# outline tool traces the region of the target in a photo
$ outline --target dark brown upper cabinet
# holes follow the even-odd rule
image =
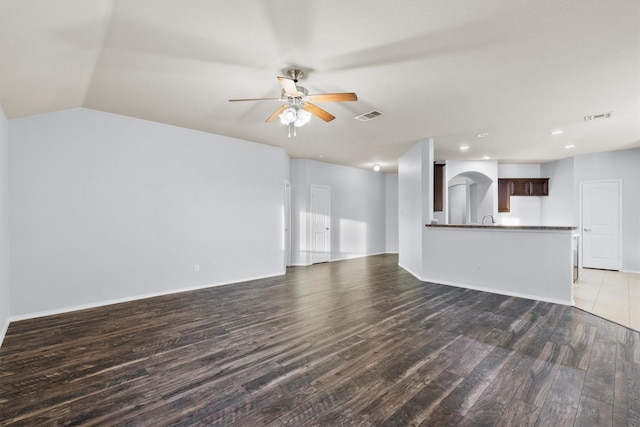
[[[512,182],[508,180],[500,179],[498,181],[498,212],[510,212],[510,198],[512,191]]]
[[[434,166],[434,206],[433,210],[436,212],[440,212],[444,210],[443,208],[444,200],[444,170],[445,164],[440,164],[436,163]]]
[[[531,179],[530,188],[530,196],[549,196],[549,178],[539,178],[537,179]]]
[[[519,196],[526,196],[530,195],[530,181],[521,179],[513,179],[508,181],[512,184],[511,189],[510,195]]]
[[[510,196],[548,196],[549,192],[549,178],[498,178],[498,212],[510,212]]]

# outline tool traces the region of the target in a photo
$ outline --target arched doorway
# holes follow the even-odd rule
[[[482,222],[482,218],[488,214],[494,214],[493,209],[493,195],[491,188],[493,180],[486,175],[479,172],[469,171],[457,175],[448,180],[447,186],[448,214],[447,223],[452,224],[478,224]]]

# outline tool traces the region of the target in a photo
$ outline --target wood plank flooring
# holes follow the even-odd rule
[[[12,323],[0,351],[0,425],[50,426],[69,425],[198,425],[285,426],[314,425],[435,426],[440,425],[489,426],[539,425],[546,426],[640,426],[640,333],[574,308],[421,282],[397,266],[397,255],[383,255],[306,267],[290,268],[285,276],[183,293]]]

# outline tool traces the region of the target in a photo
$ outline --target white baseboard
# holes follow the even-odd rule
[[[1,347],[5,336],[8,329],[10,323],[10,319],[6,319],[6,320],[0,331],[0,347]]]
[[[484,292],[508,296],[533,300],[553,303],[563,305],[572,306],[574,302],[569,300],[563,300],[544,297],[537,295],[509,291],[497,289],[458,283],[438,281],[426,279],[421,281],[437,284],[460,288],[476,290]]]
[[[423,278],[403,265],[399,264],[400,267],[404,269],[422,282],[427,282],[435,284],[455,287],[460,288],[476,290],[484,292],[509,296],[533,300],[553,303],[557,304],[570,306],[574,305],[574,301],[569,301],[543,297],[536,295],[522,293],[516,292],[512,292],[479,286],[450,282],[444,282],[440,280],[432,280],[428,278]]]
[[[622,272],[636,274],[640,274],[640,270],[630,270],[622,269],[624,270],[619,270]]]
[[[285,273],[279,273],[270,275],[251,277],[230,281],[212,283],[188,287],[169,290],[149,293],[107,300],[91,303],[65,307],[20,315],[11,316],[7,322],[7,328],[9,322],[18,321],[59,314],[116,304],[167,295],[207,288],[228,285],[237,284],[249,281],[269,278],[283,275]]]
[[[347,260],[361,258],[385,254],[385,252],[375,252],[377,253],[363,254],[350,254],[345,256],[341,256],[337,258],[331,259],[330,262],[342,261]]]
[[[419,274],[416,273],[410,269],[400,263],[398,263],[399,266],[408,272],[419,280],[424,282],[425,280],[422,279]]]
[[[378,252],[374,253],[366,254],[361,254],[349,255],[341,257],[330,259],[329,262],[335,262],[347,260],[352,259],[362,258],[372,256],[387,254],[392,254],[394,253],[384,252]],[[296,267],[304,267],[314,265],[310,263],[309,264],[301,263],[300,263],[293,263],[289,266]]]

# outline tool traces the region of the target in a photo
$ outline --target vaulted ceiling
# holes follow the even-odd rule
[[[294,158],[309,158],[358,167],[381,163],[384,172],[396,170],[397,160],[415,141],[428,137],[435,138],[436,159],[480,159],[485,156],[504,162],[542,162],[585,153],[640,147],[640,3],[636,0],[458,0],[307,0],[303,1],[257,0],[0,0],[0,101],[9,119],[77,107],[86,107],[282,147]],[[285,125],[264,122],[279,105],[278,101],[228,103],[229,98],[280,97],[280,89],[276,77],[295,65],[307,74],[300,83],[311,92],[357,92],[358,102],[317,104],[337,117],[329,124],[315,118],[289,139]],[[376,109],[385,114],[366,123],[353,117]],[[613,117],[585,122],[584,116],[604,114],[613,111]]]

